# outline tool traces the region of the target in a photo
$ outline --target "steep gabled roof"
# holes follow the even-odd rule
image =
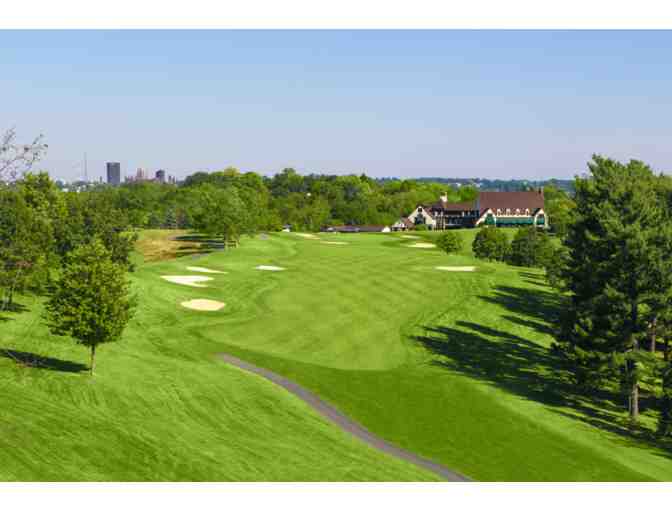
[[[416,210],[419,208],[417,207],[422,207],[423,211],[429,216],[433,219],[434,219],[434,215],[432,213],[431,208],[432,210],[432,205],[419,204],[415,209]]]
[[[478,205],[481,213],[488,209],[496,210],[499,209],[528,209],[532,212],[544,207],[544,196],[542,191],[517,191],[513,192],[479,192]]]
[[[457,203],[445,202],[440,200],[432,205],[431,208],[436,209],[440,209],[450,211],[471,211],[476,209],[476,204],[474,201],[458,202]]]

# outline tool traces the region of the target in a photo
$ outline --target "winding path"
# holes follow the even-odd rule
[[[358,438],[376,449],[403,460],[407,461],[432,472],[451,482],[468,482],[470,479],[441,465],[421,457],[413,453],[395,446],[370,432],[358,423],[352,420],[308,390],[284,377],[266,369],[253,365],[233,356],[222,353],[217,356],[224,361],[243,370],[259,375],[280,386],[301,399],[325,418],[343,430]]]

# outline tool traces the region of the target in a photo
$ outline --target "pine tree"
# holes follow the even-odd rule
[[[662,372],[662,390],[660,416],[658,431],[661,436],[667,436],[672,435],[672,364],[667,363]]]
[[[620,367],[623,385],[626,390],[631,421],[636,424],[639,414],[639,388],[643,365],[649,361],[640,348],[657,313],[669,306],[672,286],[672,235],[666,207],[654,176],[649,167],[638,161],[631,161],[626,165],[596,156],[589,167],[593,176],[576,180],[576,221],[570,226],[565,243],[569,255],[563,278],[571,295],[569,308],[562,322],[560,340],[564,351],[574,365],[577,382],[589,388],[599,385],[602,379],[610,375],[614,360]]]
[[[511,244],[511,248],[508,260],[513,265],[528,267],[545,267],[551,260],[553,256],[553,247],[546,233],[542,231],[537,227],[533,227],[522,228],[518,230]]]

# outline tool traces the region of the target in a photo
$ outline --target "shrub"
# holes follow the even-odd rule
[[[535,227],[529,227],[518,230],[511,244],[511,250],[509,258],[509,262],[514,265],[529,267],[546,267],[551,263],[554,253],[554,249],[551,241],[547,234]]]
[[[463,244],[463,240],[461,236],[454,232],[447,231],[442,233],[437,237],[436,241],[436,245],[441,249],[447,253],[454,253],[459,252],[462,248]]]
[[[503,261],[507,258],[510,251],[510,246],[508,238],[505,232],[499,230],[495,227],[482,227],[475,237],[472,246],[472,250],[477,258],[490,260]]]
[[[415,225],[414,230],[419,231],[428,231],[429,229],[427,225],[425,224],[417,224],[419,225]]]

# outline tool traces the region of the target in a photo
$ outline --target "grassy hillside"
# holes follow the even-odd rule
[[[612,411],[597,410],[595,403],[576,394],[550,352],[549,318],[557,311],[557,301],[536,272],[476,261],[470,254],[470,239],[461,255],[448,256],[435,250],[409,247],[416,241],[397,234],[326,234],[312,240],[292,234],[277,234],[244,242],[239,249],[200,256],[140,264],[132,279],[141,305],[122,342],[101,348],[97,375],[91,380],[81,372],[88,354],[69,340],[49,336],[39,321],[39,301],[24,301],[27,311],[11,314],[0,325],[0,348],[47,356],[40,369],[23,367],[10,357],[0,357],[0,479],[13,480],[434,480],[433,475],[374,451],[326,423],[302,402],[262,379],[217,362],[213,354],[224,351],[276,371],[308,387],[384,438],[479,480],[672,480],[671,452],[629,437],[622,426],[621,402],[613,395],[604,395]],[[207,288],[192,288],[164,281],[160,275],[188,275],[190,264],[228,272],[214,275]],[[228,305],[219,312],[194,312],[180,306],[180,301],[199,298],[217,299]],[[476,265],[474,273],[440,272],[436,265]],[[147,233],[154,253],[169,253],[158,245],[169,234]],[[253,269],[260,264],[283,266],[287,270],[273,273]],[[323,244],[324,239],[348,244]]]

